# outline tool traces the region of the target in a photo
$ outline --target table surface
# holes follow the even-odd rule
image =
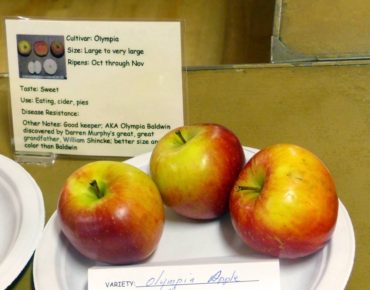
[[[214,122],[227,126],[239,136],[243,145],[259,148],[276,143],[294,143],[305,147],[320,156],[331,171],[336,182],[339,197],[349,212],[354,226],[356,239],[356,255],[354,267],[346,290],[368,289],[368,269],[370,269],[370,257],[367,244],[370,236],[368,205],[370,201],[369,188],[370,140],[370,63],[364,62],[338,64],[334,63],[306,66],[278,65],[253,65],[230,68],[186,71],[186,99],[187,123]],[[46,166],[27,164],[21,164],[34,178],[43,192],[47,221],[55,210],[59,191],[64,181],[73,170],[90,161],[85,159],[57,159],[54,165]],[[13,158],[11,139],[8,78],[0,76],[0,154]],[[9,289],[33,289],[32,278],[32,259]]]

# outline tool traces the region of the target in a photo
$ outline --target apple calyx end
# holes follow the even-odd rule
[[[187,142],[183,136],[180,130],[177,130],[175,133],[180,139],[184,144],[187,143]]]
[[[104,195],[104,194],[99,187],[99,186],[96,180],[95,179],[93,180],[89,183],[93,190],[93,191],[98,199],[102,198]]]

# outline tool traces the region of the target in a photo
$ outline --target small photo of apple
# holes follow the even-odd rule
[[[19,74],[20,78],[54,79],[67,79],[65,53],[64,35],[41,35],[19,34],[16,36]]]

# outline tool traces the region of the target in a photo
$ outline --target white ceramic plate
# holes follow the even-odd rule
[[[41,191],[32,177],[19,164],[8,158],[0,155],[0,258],[0,289],[4,289],[10,285],[23,269],[30,259],[42,235],[45,219],[44,203]]]
[[[264,257],[248,249],[235,234],[228,216],[223,217],[222,219],[209,222],[197,222],[182,218],[167,209],[165,229],[158,248],[154,254],[145,264],[149,265],[155,263],[186,263],[190,262],[200,263],[205,260],[213,259],[219,262],[242,258],[246,260],[257,257],[263,259]],[[306,290],[310,289],[321,290],[334,289],[339,290],[344,289],[350,275],[354,261],[355,245],[353,227],[349,216],[344,206],[340,202],[338,222],[331,241],[320,251],[309,257],[293,261],[280,260],[281,274],[281,290]],[[87,271],[90,266],[102,265],[85,258],[75,251],[62,234],[57,216],[54,212],[44,231],[43,237],[35,253],[33,274],[36,290],[87,290]],[[150,152],[125,161],[147,172]],[[258,150],[251,148],[244,147],[246,158],[249,159]]]

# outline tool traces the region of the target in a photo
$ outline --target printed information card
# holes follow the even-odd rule
[[[88,270],[88,290],[121,289],[147,289],[170,290],[180,289],[203,290],[209,289],[242,290],[280,290],[280,280],[279,263],[278,259],[267,259],[262,261],[215,264],[176,265],[168,266],[121,266],[93,267]]]
[[[5,19],[7,43],[13,130],[15,151],[23,152],[103,156],[132,156],[151,150],[161,137],[169,130],[184,124],[181,45],[181,22],[143,21],[69,21],[45,20]]]

